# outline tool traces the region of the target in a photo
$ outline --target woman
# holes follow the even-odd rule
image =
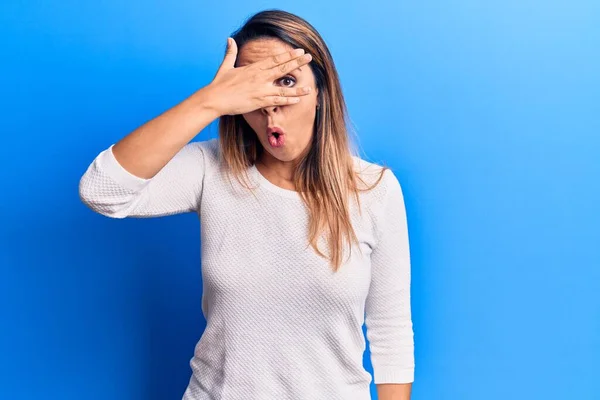
[[[113,218],[162,216],[195,211],[201,220],[203,294],[201,307],[208,323],[190,362],[192,374],[183,399],[289,399],[368,400],[371,375],[363,367],[364,338],[361,327],[365,321],[379,400],[409,400],[414,373],[413,338],[410,303],[410,266],[406,218],[401,186],[391,170],[363,160],[351,151],[346,124],[346,108],[335,66],[323,39],[307,21],[287,12],[272,10],[255,14],[229,40],[225,58],[212,82],[169,110],[129,134],[96,156],[80,181],[81,200],[94,211]],[[190,142],[214,119],[219,117],[219,139]]]

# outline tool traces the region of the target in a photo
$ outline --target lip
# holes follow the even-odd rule
[[[284,130],[280,127],[272,125],[267,128],[267,140],[271,148],[276,149],[282,148],[285,143],[285,134]]]
[[[271,126],[267,128],[267,133],[269,136],[275,134],[273,133],[277,133],[280,135],[285,135],[285,133],[282,128],[281,128],[277,126]]]

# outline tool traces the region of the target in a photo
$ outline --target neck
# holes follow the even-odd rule
[[[293,180],[293,175],[296,164],[294,161],[289,162],[285,162],[269,157],[265,157],[263,154],[257,161],[257,167],[264,177],[276,185],[288,189],[295,190],[295,186]]]

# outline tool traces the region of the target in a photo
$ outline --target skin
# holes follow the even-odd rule
[[[307,64],[274,81],[273,85],[290,88],[307,86],[311,87],[311,91],[307,96],[302,96],[299,103],[261,108],[241,115],[257,135],[258,139],[266,150],[258,161],[256,166],[263,176],[276,185],[291,190],[295,190],[292,178],[294,169],[304,152],[309,151],[313,133],[313,125],[315,121],[318,95],[313,72]],[[245,44],[238,53],[238,68],[294,49],[278,39],[257,39]],[[285,133],[285,143],[283,147],[277,148],[271,147],[268,141],[267,130],[269,126],[277,126],[283,129]]]
[[[410,400],[411,396],[412,383],[405,384],[376,384],[377,392],[377,396],[379,400]]]

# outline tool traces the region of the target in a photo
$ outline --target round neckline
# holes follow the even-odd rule
[[[300,192],[293,190],[284,188],[276,185],[270,181],[260,172],[256,166],[256,163],[254,163],[251,168],[260,185],[261,186],[269,191],[284,197],[301,199]]]

